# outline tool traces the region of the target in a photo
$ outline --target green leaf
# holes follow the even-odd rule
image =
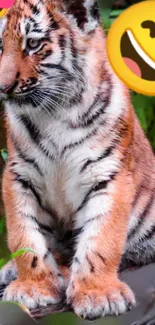
[[[117,10],[113,10],[110,15],[110,17],[117,17],[125,10],[119,9]]]
[[[14,259],[15,258],[20,256],[24,254],[25,253],[29,252],[35,254],[36,254],[36,252],[30,248],[25,248],[23,249],[22,249],[12,254],[8,257],[0,259],[0,269],[8,262]]]
[[[8,153],[6,149],[2,149],[1,151],[1,155],[4,161],[6,162],[8,157]]]
[[[33,253],[36,254],[36,252],[30,248],[25,248],[23,249],[22,249],[10,255],[11,259],[13,259],[22,255],[27,252]]]
[[[0,259],[0,269],[7,263],[7,259],[3,258],[4,259]]]

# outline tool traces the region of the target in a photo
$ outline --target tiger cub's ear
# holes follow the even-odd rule
[[[65,4],[66,8],[68,14],[71,14],[75,17],[77,21],[78,27],[84,31],[84,32],[89,33],[95,30],[99,23],[99,10],[98,1],[96,0],[63,0]]]

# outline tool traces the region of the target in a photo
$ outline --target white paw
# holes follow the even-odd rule
[[[64,292],[58,291],[54,285],[48,281],[44,282],[22,281],[17,280],[15,281],[14,281],[8,286],[4,292],[3,299],[5,301],[9,301],[16,302],[28,308],[29,310],[38,308],[39,307],[47,307],[45,306],[56,304],[61,302],[64,298]]]
[[[71,304],[74,311],[78,316],[90,320],[94,320],[101,317],[108,315],[118,315],[123,314],[132,309],[136,303],[134,295],[128,286],[123,283],[119,282],[117,283],[121,284],[113,287],[108,287],[102,288],[96,289],[92,287],[91,289],[87,288],[78,287],[78,290],[72,288],[72,289],[68,288],[67,293],[67,302]]]

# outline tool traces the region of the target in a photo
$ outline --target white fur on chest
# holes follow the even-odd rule
[[[88,184],[86,186],[82,186],[83,175],[79,173],[83,163],[88,157],[95,156],[95,151],[94,153],[89,145],[90,143],[77,146],[76,150],[72,149],[67,150],[64,156],[61,154],[64,147],[79,141],[88,134],[88,130],[74,129],[68,127],[68,125],[60,121],[53,120],[46,116],[38,117],[38,119],[32,119],[42,136],[42,147],[47,148],[54,159],[51,159],[45,156],[36,143],[35,144],[26,131],[22,126],[15,113],[11,110],[9,113],[9,119],[12,133],[17,141],[20,147],[27,157],[35,160],[39,166],[43,174],[42,178],[34,169],[20,161],[15,171],[26,178],[30,179],[35,185],[38,192],[42,199],[43,205],[48,206],[55,210],[60,218],[70,218],[75,210],[81,203],[84,194],[87,190]]]
[[[109,179],[108,175],[118,170],[119,166],[119,159],[116,155],[99,162],[96,166],[89,168],[83,174],[80,171],[83,165],[89,159],[96,159],[110,144],[111,140],[108,135],[110,124],[106,126],[107,130],[104,128],[99,132],[99,125],[96,125],[101,138],[100,140],[96,135],[87,139],[80,144],[67,150],[63,156],[62,153],[64,148],[79,142],[90,134],[94,127],[93,123],[89,128],[71,128],[69,120],[75,122],[79,109],[74,107],[70,112],[66,113],[62,112],[63,119],[55,119],[43,113],[41,114],[33,112],[31,107],[15,107],[9,104],[7,108],[10,125],[10,129],[26,156],[36,161],[44,176],[37,175],[39,174],[22,162],[18,167],[18,173],[27,177],[34,183],[45,205],[51,206],[57,213],[60,218],[71,218],[73,214],[81,204],[85,196],[94,183]],[[19,113],[28,115],[39,131],[41,135],[41,145],[44,149],[48,148],[49,153],[54,159],[48,158],[30,136],[18,119]],[[114,124],[121,112],[122,108],[120,97],[118,95],[119,87],[116,87],[107,111],[107,119],[111,121],[110,123]]]
[[[96,159],[100,151],[104,151],[104,147],[102,148],[97,148],[93,151],[89,142],[85,144],[74,150],[69,152],[64,158],[53,162],[49,168],[44,175],[44,182],[45,194],[43,193],[45,199],[45,203],[50,204],[52,208],[54,208],[60,218],[67,222],[73,218],[75,212],[81,204],[90,189],[93,185],[105,180],[105,181],[109,179],[109,175],[113,173],[118,171],[120,164],[119,157],[116,155],[110,158],[105,158],[104,162],[102,161],[95,163],[89,167],[82,173],[81,170],[85,162],[89,159]]]

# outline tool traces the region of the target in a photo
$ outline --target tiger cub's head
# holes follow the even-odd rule
[[[99,46],[99,40],[93,41],[96,33],[102,34],[99,23],[99,14],[98,5],[96,0],[15,0],[14,6],[9,9],[5,17],[0,20],[0,98],[12,102],[29,105],[37,108],[40,104],[47,110],[60,107],[60,103],[67,106],[74,104],[79,101],[79,98],[87,86],[88,75],[88,71],[92,69],[95,59],[94,51],[95,47]]]

